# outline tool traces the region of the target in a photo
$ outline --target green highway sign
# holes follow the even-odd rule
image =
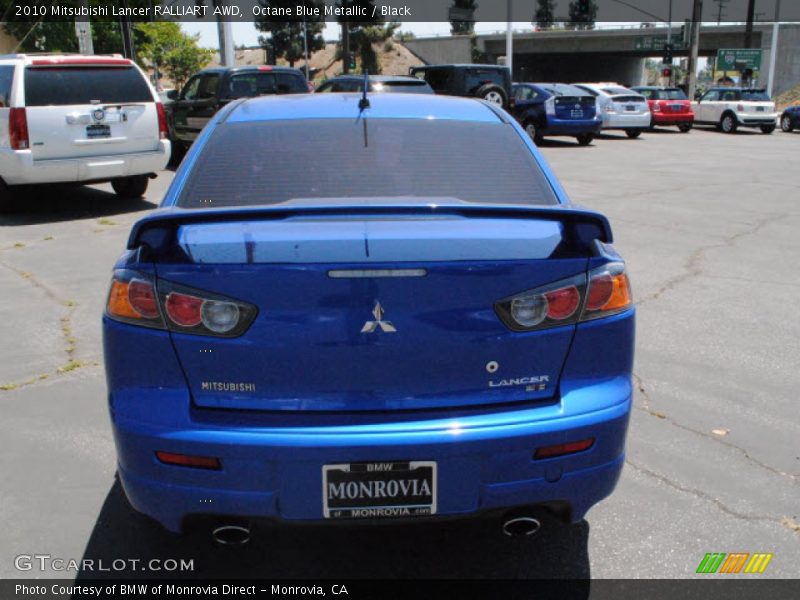
[[[722,71],[730,71],[746,69],[760,70],[762,59],[762,49],[754,49],[736,48],[734,49],[718,49],[717,56],[716,69]]]
[[[667,42],[667,35],[662,35],[660,36],[648,36],[636,37],[634,40],[634,50],[643,51],[647,51],[662,52]],[[678,32],[675,32],[671,38],[671,42],[675,50],[685,49],[686,47]]]

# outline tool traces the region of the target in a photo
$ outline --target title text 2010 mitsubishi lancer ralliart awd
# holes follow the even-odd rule
[[[338,94],[247,99],[227,105],[206,127],[175,176],[160,208],[137,222],[114,271],[103,324],[110,411],[117,448],[119,476],[131,505],[173,531],[181,531],[189,518],[207,516],[239,523],[260,518],[287,520],[404,519],[552,510],[567,520],[580,521],[591,506],[611,493],[622,469],[632,394],[634,312],[625,265],[614,249],[606,217],[573,205],[522,128],[501,109],[478,100],[402,94],[360,95]],[[532,518],[518,528],[529,532]]]

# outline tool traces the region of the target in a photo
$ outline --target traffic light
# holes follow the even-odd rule
[[[670,43],[671,44],[665,44],[664,48],[664,52],[663,63],[671,66],[673,59],[674,45]]]
[[[355,71],[356,67],[356,57],[354,52],[350,52],[348,56],[348,69]]]
[[[670,78],[672,73],[672,69],[669,67],[665,67],[662,71],[662,76],[665,78]]]

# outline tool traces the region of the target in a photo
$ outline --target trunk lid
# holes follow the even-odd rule
[[[586,96],[561,96],[555,98],[555,112],[557,118],[565,120],[574,120],[591,119],[595,117],[596,111],[596,103],[594,97]]]
[[[607,222],[574,222],[555,209],[541,218],[463,214],[416,215],[410,214],[292,215],[276,220],[237,219],[235,213],[223,222],[173,222],[168,225],[176,247],[156,261],[158,279],[220,294],[256,305],[259,312],[251,327],[241,337],[229,339],[172,333],[173,343],[197,406],[227,409],[327,411],[407,410],[528,401],[553,397],[574,331],[574,325],[524,333],[510,331],[495,314],[494,303],[511,295],[587,271],[587,255],[575,250],[578,238],[605,238]],[[132,241],[159,238],[151,232],[133,230]]]
[[[612,97],[612,103],[616,111],[621,113],[638,114],[649,112],[649,107],[646,100],[643,96],[635,95],[616,95]]]
[[[34,160],[86,157],[153,151],[158,150],[159,136],[157,109],[152,92],[139,70],[124,59],[107,59],[112,63],[88,64],[85,60],[76,64],[42,61],[46,64],[27,66],[25,72],[25,105],[27,110],[30,145]]]

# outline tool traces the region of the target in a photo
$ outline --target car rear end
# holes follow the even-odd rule
[[[733,108],[739,125],[747,127],[773,127],[777,125],[777,121],[781,114],[776,111],[776,105],[770,98],[765,90],[753,89],[749,90],[742,90],[738,100]]]
[[[546,118],[546,128],[542,131],[542,135],[563,135],[576,136],[599,133],[602,127],[602,120],[598,114],[596,98],[577,87],[561,84],[536,84],[551,95],[544,103]]]
[[[602,215],[572,206],[524,131],[501,112],[471,100],[386,94],[370,97],[371,108],[359,113],[357,96],[249,100],[221,110],[183,163],[165,199],[165,207],[136,223],[114,274],[103,324],[109,399],[121,480],[132,505],[177,532],[191,516],[309,520],[473,515],[479,512],[545,505],[576,521],[614,488],[621,469],[631,401],[634,313],[625,265],[612,247],[609,225]],[[310,176],[302,165],[310,154],[319,166]],[[243,144],[252,150],[245,155],[234,151]]]
[[[603,109],[603,128],[612,129],[642,129],[650,126],[651,114],[647,101],[643,96],[625,88],[602,88],[602,92],[607,95],[607,101]]]
[[[691,103],[683,91],[678,88],[668,88],[660,90],[655,90],[649,102],[652,115],[653,125],[670,126],[691,126],[694,121],[694,114],[691,107]]]
[[[66,56],[28,56],[17,64],[17,83],[12,97],[11,144],[3,147],[3,177],[9,185],[36,183],[105,181],[154,173],[166,166],[170,151],[166,120],[163,107],[143,72],[130,60],[112,57]]]

